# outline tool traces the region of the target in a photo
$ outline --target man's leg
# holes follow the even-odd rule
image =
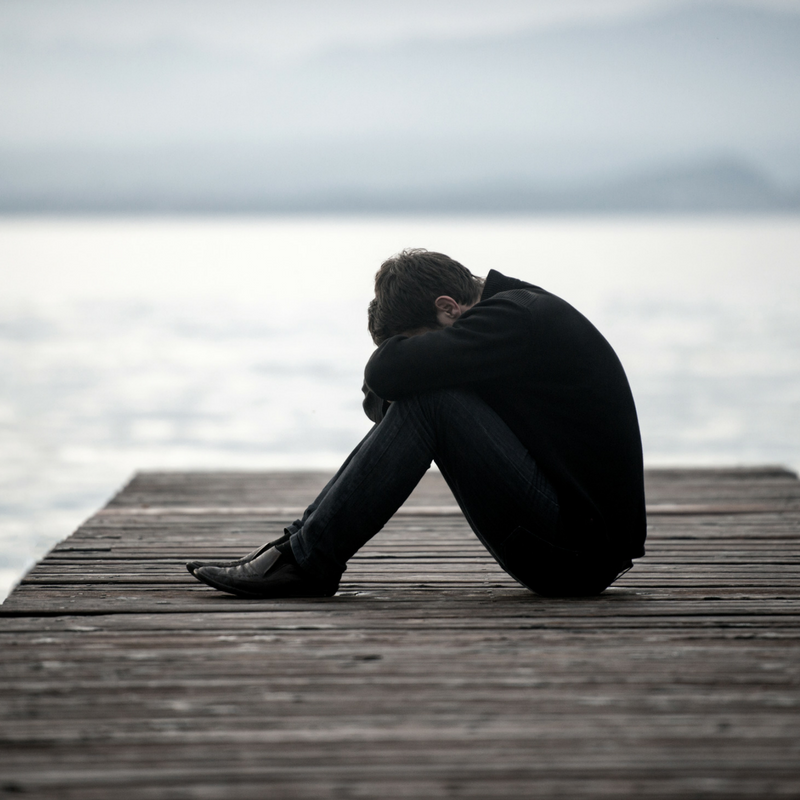
[[[186,566],[195,578],[215,588],[245,597],[324,596],[333,594],[346,567],[346,560],[362,545],[358,544],[338,565],[316,568],[302,557],[298,558],[298,537],[307,535],[309,529],[323,535],[323,544],[337,535],[337,526],[326,526],[325,521],[335,514],[340,523],[345,552],[349,546],[344,540],[364,542],[377,533],[405,500],[430,466],[431,456],[413,446],[401,450],[390,445],[395,441],[404,442],[395,414],[391,415],[396,424],[388,424],[386,419],[374,427],[359,444],[300,519],[285,528],[286,535],[257,549],[243,558],[233,562],[189,562]],[[376,490],[374,476],[365,494],[360,488],[365,470],[369,471],[377,453],[384,453],[388,447],[395,452],[394,464],[384,463],[380,467],[388,470],[386,483]]]
[[[244,556],[237,559],[219,560],[193,560],[186,563],[189,573],[194,574],[195,570],[203,566],[226,567],[231,567],[247,563],[262,554],[266,549],[282,544],[287,541],[290,535],[300,530],[310,516],[325,497],[330,489],[337,481],[344,470],[359,450],[364,440],[361,441],[350,454],[334,476],[326,484],[312,503],[305,510],[303,516],[285,527],[282,536],[275,540],[267,542]]]
[[[328,482],[319,493],[315,499],[305,510],[301,518],[296,520],[285,527],[284,530],[286,535],[290,535],[295,533],[302,529],[309,517],[313,514],[332,488],[339,480],[342,474],[347,468],[351,461],[355,457],[366,440],[370,437],[376,426],[373,426],[371,430],[351,452],[332,478]]]
[[[585,563],[558,540],[558,502],[555,492],[533,458],[495,411],[473,392],[448,388],[393,402],[384,420],[368,436],[328,490],[324,499],[291,537],[291,548],[300,567],[324,580],[341,575],[348,559],[381,529],[408,496],[430,464],[435,459],[475,533],[504,569],[530,588],[543,594],[593,594],[603,590],[619,570],[606,579],[607,567],[597,572],[597,555]]]
[[[458,391],[432,394],[426,403],[446,424],[437,428],[439,435],[435,460],[473,530],[502,567],[521,583],[539,594],[550,596],[574,596],[599,594],[631,566],[630,560],[620,556],[606,539],[594,541],[588,551],[586,542],[575,542],[558,525],[559,508],[556,492],[531,455],[501,418],[474,393]]]
[[[383,421],[370,432],[298,523],[289,526],[291,551],[304,576],[322,586],[336,586],[349,558],[380,530],[403,503],[435,458],[477,535],[504,568],[535,591],[541,590],[530,577],[550,574],[542,563],[534,573],[522,561],[553,559],[550,550],[532,551],[525,546],[531,541],[557,545],[558,504],[554,491],[522,444],[497,414],[473,392],[453,389],[436,391],[394,402]],[[558,591],[562,583],[545,580],[543,594],[601,592],[605,585],[582,591]],[[220,588],[207,570],[199,570],[194,576]],[[556,548],[555,568],[562,572],[573,564],[557,562],[564,553]],[[271,563],[269,552],[258,559]]]

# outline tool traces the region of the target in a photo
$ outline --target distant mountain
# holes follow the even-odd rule
[[[256,52],[206,51],[176,39],[136,49],[0,41],[0,208],[5,211],[312,210],[522,210],[797,210],[800,180],[800,15],[728,5],[694,3],[674,11],[615,22],[466,40],[415,40],[390,47],[341,49],[293,63],[271,63]]]
[[[480,181],[442,181],[416,185],[392,184],[369,186],[342,183],[314,186],[312,181],[291,190],[254,179],[207,181],[185,173],[176,178],[168,168],[143,170],[144,179],[135,179],[135,165],[125,159],[129,173],[115,176],[116,155],[107,153],[106,169],[97,169],[97,159],[87,157],[88,163],[72,162],[73,170],[56,180],[53,171],[33,181],[34,169],[19,172],[15,185],[0,184],[0,213],[184,213],[242,212],[253,213],[419,213],[600,212],[800,212],[800,188],[781,188],[749,164],[731,159],[715,159],[702,162],[679,163],[600,181],[573,182],[561,187],[514,179],[490,178]],[[0,174],[13,171],[0,158]],[[47,168],[46,159],[37,166]]]

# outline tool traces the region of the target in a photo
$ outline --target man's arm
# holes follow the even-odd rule
[[[391,400],[433,389],[493,380],[512,373],[518,366],[531,344],[530,317],[525,305],[503,297],[494,297],[480,303],[461,317],[453,326],[411,337],[399,336],[390,338],[375,351],[365,368],[365,387],[380,398]]]
[[[362,387],[364,398],[362,405],[365,413],[370,420],[376,423],[380,422],[385,415],[391,402],[385,400],[370,390],[365,381]],[[431,328],[427,328],[407,332],[402,335],[408,338],[418,336],[432,331],[437,329]]]
[[[361,389],[365,396],[362,404],[364,411],[367,416],[372,422],[377,423],[382,420],[388,408],[389,403],[370,390],[365,382]]]

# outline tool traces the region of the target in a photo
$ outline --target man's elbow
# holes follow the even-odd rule
[[[398,399],[401,393],[400,383],[390,369],[386,369],[381,365],[369,362],[365,370],[365,382],[371,391],[385,400],[391,401]]]

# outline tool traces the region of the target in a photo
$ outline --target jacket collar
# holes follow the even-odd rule
[[[528,283],[514,278],[508,277],[495,270],[490,270],[486,278],[480,300],[485,300],[501,292],[517,289],[530,289],[535,287]]]

